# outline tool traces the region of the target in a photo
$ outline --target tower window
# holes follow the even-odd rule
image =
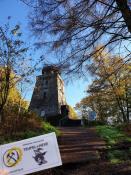
[[[44,92],[43,96],[46,100],[47,96],[47,94],[48,93]]]
[[[48,85],[48,80],[46,80],[45,83],[45,85]]]

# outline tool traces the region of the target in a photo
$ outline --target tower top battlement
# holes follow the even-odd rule
[[[61,74],[60,71],[60,70],[57,66],[53,65],[46,65],[48,66],[44,66],[42,70],[42,74],[45,74],[43,73],[47,72],[45,73],[53,71],[54,72]]]

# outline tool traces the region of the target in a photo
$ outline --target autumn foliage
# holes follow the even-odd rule
[[[76,105],[76,108],[86,115],[86,112],[90,109],[91,109],[97,113],[97,118],[103,121],[107,121],[108,117],[112,117],[113,121],[118,123],[120,122],[129,123],[130,108],[131,104],[130,91],[131,84],[130,77],[131,66],[129,62],[125,63],[121,57],[112,56],[105,52],[101,51],[100,51],[91,59],[91,64],[87,66],[87,68],[90,72],[94,79],[92,83],[87,90],[88,95],[84,98],[81,101],[81,102]]]

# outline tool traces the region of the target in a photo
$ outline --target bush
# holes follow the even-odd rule
[[[130,160],[129,155],[129,153],[127,151],[123,150],[111,150],[113,151],[109,151],[108,154],[108,159],[109,159],[111,163],[121,163],[119,162]]]
[[[7,115],[5,120],[3,124],[2,123],[1,131],[4,135],[6,138],[6,135],[11,137],[17,133],[22,132],[31,131],[29,130],[34,131],[41,131],[42,129],[42,120],[34,113],[29,112],[21,113],[19,116],[14,113],[16,112],[10,112],[10,114],[7,113],[6,115]]]
[[[129,124],[121,124],[117,126],[117,128],[128,133],[131,133],[131,123],[127,123]]]
[[[7,143],[14,141],[16,141],[29,138],[36,136],[41,135],[46,133],[55,132],[57,136],[60,135],[60,132],[54,127],[48,123],[44,122],[41,118],[34,113],[32,112],[25,111],[18,116],[16,115],[14,111],[11,112],[7,111],[9,112],[5,114],[8,114],[5,121],[1,126],[0,131],[0,144]]]

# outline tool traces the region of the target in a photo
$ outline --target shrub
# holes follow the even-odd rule
[[[14,111],[9,112],[10,111],[8,111],[6,118],[5,122],[3,124],[0,129],[0,144],[12,142],[13,141],[25,139],[40,135],[41,135],[46,133],[55,132],[57,136],[60,135],[60,132],[54,127],[48,123],[44,122],[41,118],[34,113],[32,112],[25,111],[19,114],[19,116],[18,117]]]
[[[109,151],[108,154],[108,159],[109,159],[111,163],[119,163],[123,161],[130,160],[129,155],[129,153],[124,150],[111,150],[113,151]]]
[[[5,114],[7,115],[5,121],[2,126],[1,129],[1,131],[4,135],[5,136],[7,135],[11,137],[12,136],[19,132],[25,132],[30,130],[35,131],[41,131],[42,129],[42,122],[40,118],[34,113],[29,112],[21,113],[19,116],[14,113],[16,112],[10,112],[10,114],[8,113]]]

